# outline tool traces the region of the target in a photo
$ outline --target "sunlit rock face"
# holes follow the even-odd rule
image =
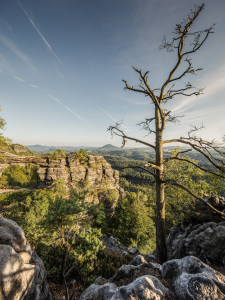
[[[53,298],[48,285],[46,271],[43,262],[32,248],[28,242],[22,229],[17,223],[11,220],[7,219],[0,215],[0,300],[26,300],[30,299],[37,300],[52,300]]]
[[[0,176],[7,167],[17,164],[24,167],[26,163],[34,164],[39,166],[38,171],[42,186],[49,186],[57,179],[62,179],[67,184],[76,186],[80,188],[90,187],[90,192],[86,197],[87,201],[98,203],[106,202],[110,197],[114,199],[114,202],[107,203],[107,210],[111,215],[119,199],[125,196],[124,190],[119,185],[119,172],[112,169],[111,165],[105,160],[103,156],[96,156],[88,155],[88,162],[81,162],[75,158],[72,154],[67,154],[66,158],[60,158],[57,160],[46,158],[42,158],[34,156],[20,156],[10,153],[0,151],[0,155],[5,157],[4,161],[0,161]]]

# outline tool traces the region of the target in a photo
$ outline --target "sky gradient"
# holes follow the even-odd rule
[[[180,23],[194,7],[194,4],[200,5],[204,2],[197,0],[87,0],[83,1],[73,0],[2,0],[0,4],[0,94],[1,116],[7,121],[7,128],[4,135],[12,139],[14,143],[29,145],[35,144],[65,146],[101,146],[110,143],[116,146],[121,146],[121,139],[117,137],[112,138],[106,128],[118,121],[124,120],[123,128],[130,136],[152,142],[154,141],[154,134],[144,138],[145,133],[136,124],[154,115],[153,106],[148,98],[133,92],[124,90],[123,78],[132,86],[139,85],[138,74],[132,69],[132,65],[144,72],[150,71],[148,81],[152,88],[158,88],[164,83],[177,60],[177,53],[159,49],[164,36],[171,42],[176,24]],[[188,97],[176,96],[165,107],[176,115],[183,115],[180,125],[168,124],[165,131],[165,139],[186,136],[191,125],[206,126],[198,135],[209,140],[214,138],[220,141],[225,133],[225,103],[224,99],[225,85],[225,41],[224,37],[225,21],[224,15],[225,1],[221,0],[208,1],[190,31],[206,29],[216,22],[214,33],[210,35],[200,50],[190,56],[194,69],[203,68],[196,76],[189,74],[180,80],[180,87],[184,87],[184,83],[191,82],[198,88],[205,87],[204,95]],[[176,75],[181,74],[188,66],[184,61]],[[132,142],[127,142],[128,147],[142,146]],[[190,39],[186,42],[189,48]]]

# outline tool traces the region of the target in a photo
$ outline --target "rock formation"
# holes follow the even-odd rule
[[[113,300],[143,299],[159,300],[163,299],[190,300],[224,300],[225,298],[225,262],[225,222],[218,223],[210,222],[202,225],[188,226],[186,231],[174,226],[167,238],[168,260],[161,266],[155,262],[156,260],[154,253],[146,255],[136,255],[128,265],[122,265],[114,276],[109,279],[105,279],[100,277],[84,291],[79,300],[90,300],[94,299]],[[107,249],[117,250],[122,252],[116,240],[112,237],[106,239]],[[222,274],[213,268],[219,268],[224,273]],[[128,252],[133,252],[131,248]]]
[[[26,147],[20,144],[12,144],[7,146],[6,146],[2,148],[1,149],[8,152],[18,155],[18,154],[21,155],[34,156],[34,153],[31,151]]]
[[[14,221],[7,219],[0,215],[0,299],[3,300],[53,300],[52,295],[47,282],[47,274],[43,263],[36,253],[31,247],[27,240],[23,231]]]
[[[0,151],[0,157],[4,155],[5,159],[0,162],[0,176],[7,167],[17,164],[17,165],[24,166],[28,163],[34,164],[39,166],[37,173],[38,172],[41,182],[41,186],[50,186],[55,179],[62,179],[65,183],[76,184],[81,188],[85,187],[89,183],[93,191],[96,190],[97,197],[95,200],[101,203],[107,200],[110,193],[115,192],[115,204],[119,198],[124,197],[124,190],[119,185],[119,172],[112,169],[110,164],[106,162],[103,156],[96,156],[88,155],[88,163],[82,163],[71,154],[67,154],[66,158],[60,158],[57,160],[46,158],[42,158],[35,156],[19,156],[8,152]],[[93,201],[94,197],[89,195],[89,201]]]
[[[190,255],[195,256],[201,259],[205,263],[217,266],[225,267],[225,221],[217,224],[213,222],[209,222],[202,225],[188,226],[185,231],[182,230],[177,227],[172,228],[170,233],[167,239],[167,249],[168,259],[181,258]]]
[[[188,256],[181,259],[177,259],[171,260],[163,264],[161,268],[161,274],[164,279],[170,279],[171,283],[170,286],[170,290],[174,296],[175,295],[177,299],[182,300],[190,299],[197,300],[197,299],[202,300],[210,299],[215,300],[221,300],[225,299],[225,276],[218,272],[214,270],[197,258],[193,256]]]
[[[181,259],[177,259],[169,260],[161,266],[154,263],[147,263],[142,255],[138,255],[131,261],[129,265],[123,265],[113,277],[107,280],[100,277],[84,291],[78,300],[90,300],[94,299],[113,300],[115,299],[120,300],[137,299],[142,300],[146,299],[151,300],[171,299],[184,300],[221,300],[225,299],[225,277],[220,273],[201,261],[201,260],[193,256],[187,256]],[[132,280],[135,272],[139,272],[140,276]],[[124,280],[121,287],[120,280]],[[156,276],[150,275],[153,271]],[[124,281],[130,277],[130,281],[126,281]],[[167,285],[169,289],[163,285],[163,283]],[[140,272],[146,273],[145,276]],[[143,272],[145,268],[147,272]]]
[[[100,283],[103,279],[100,277],[91,285],[86,289],[79,299],[80,300],[90,300],[95,299],[110,300],[130,300],[132,295],[134,298],[132,299],[149,300],[153,300],[157,299],[158,300],[163,299],[166,295],[170,295],[169,290],[163,286],[159,279],[153,276],[149,275],[145,275],[136,279],[131,283],[125,286],[118,287],[112,282],[108,282],[102,285]]]
[[[197,200],[194,205],[194,210],[192,209],[190,215],[201,221],[205,222],[209,222],[211,221],[216,222],[220,222],[221,218],[222,217],[218,214],[212,211],[203,201]],[[218,210],[222,212],[224,212],[225,210],[225,198],[223,197],[212,195],[205,195],[204,199],[210,204]],[[196,215],[196,210],[198,213],[197,217]]]

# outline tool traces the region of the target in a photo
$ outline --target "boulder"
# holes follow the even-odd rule
[[[181,259],[174,259],[167,262],[162,265],[161,270],[161,274],[164,279],[170,279],[171,281],[170,290],[178,299],[183,300],[221,300],[225,299],[225,276],[218,272],[214,270],[209,266],[205,264],[199,259],[193,256],[188,256]]]
[[[129,249],[128,252],[128,253],[132,255],[140,252],[139,251],[136,247],[137,246],[131,246],[133,247]]]
[[[141,269],[145,267],[148,267],[148,263],[145,262],[135,266],[133,265],[122,265],[118,270],[116,274],[112,277],[110,279],[111,282],[115,282],[121,280],[119,279],[124,279],[129,278],[134,275],[133,274],[136,269]]]
[[[137,255],[137,256],[133,258],[129,264],[130,265],[137,266],[143,263],[147,263],[145,259],[142,255]]]
[[[117,254],[123,254],[123,252],[125,256],[125,251],[127,255],[128,253],[128,249],[124,246],[122,246],[112,235],[109,239],[106,235],[103,235],[100,239],[106,247],[107,251],[119,253]]]
[[[130,300],[132,295],[135,299],[144,300],[148,299],[149,300],[159,300],[164,299],[165,296],[170,294],[168,290],[163,285],[156,277],[149,275],[145,275],[138,278],[131,283],[126,286],[117,287],[114,283],[109,282],[102,285],[98,285],[101,278],[97,279],[93,284],[88,287],[80,297],[79,300],[86,300],[97,299],[94,297],[99,297],[99,299],[106,300]]]
[[[24,232],[14,221],[7,219],[0,215],[0,300],[30,300],[28,299],[36,300],[52,300],[53,298],[47,282],[47,274],[43,263],[26,239]]]
[[[172,228],[171,232],[167,238],[167,244],[168,260],[181,258],[187,256],[196,256],[204,262],[216,266],[225,267],[225,221],[218,224],[213,222],[209,222],[202,225],[194,225],[196,226],[189,225],[185,231],[182,230],[177,227]]]

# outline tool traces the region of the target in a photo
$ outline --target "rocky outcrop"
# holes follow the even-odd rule
[[[211,221],[216,222],[220,222],[221,220],[221,216],[210,209],[211,208],[202,201],[198,200],[196,200],[194,205],[194,209],[192,209],[190,214],[191,216],[196,218],[200,221],[207,222]],[[204,198],[206,201],[218,210],[222,212],[224,212],[225,210],[225,198],[223,197],[212,195],[205,195]],[[198,212],[198,215],[196,215],[196,212]]]
[[[137,246],[133,246],[129,249],[129,251],[127,247],[123,246],[112,236],[109,237],[109,238],[104,234],[103,236],[99,238],[103,243],[103,244],[109,252],[114,252],[123,255],[131,255],[131,256],[139,254],[139,250],[135,247]]]
[[[125,286],[118,287],[113,283],[109,282],[102,285],[98,285],[102,278],[98,278],[93,284],[89,286],[81,296],[78,300],[90,300],[95,299],[110,300],[128,300],[132,299],[147,300],[145,299],[153,300],[157,299],[158,300],[163,299],[165,296],[170,294],[167,288],[165,288],[158,278],[150,275],[145,275],[136,279],[131,283]],[[135,298],[131,298],[132,295]],[[98,296],[100,298],[94,298]]]
[[[34,153],[31,151],[26,147],[20,144],[12,144],[7,146],[6,146],[0,149],[2,149],[3,150],[17,155],[17,154],[21,155],[34,156]]]
[[[105,299],[110,300],[118,299],[119,300],[137,299],[142,300],[146,299],[157,300],[165,299],[190,300],[225,300],[225,277],[220,273],[201,261],[201,260],[193,256],[188,256],[181,259],[177,259],[169,260],[161,266],[153,263],[147,263],[142,256],[138,255],[129,265],[124,265],[120,268],[115,276],[107,280],[100,277],[84,291],[79,300]],[[156,276],[152,276],[151,274],[140,275],[139,277],[132,280],[135,272],[139,272],[147,268],[150,274],[152,269],[157,270]],[[131,278],[131,282],[126,283],[123,279]],[[169,287],[169,289],[163,285],[165,284]],[[119,284],[122,279],[122,286]]]
[[[182,230],[176,227],[172,228],[171,232],[167,238],[167,243],[168,259],[181,258],[186,256],[191,255],[195,256],[201,259],[204,263],[225,267],[225,221],[218,224],[213,222],[209,222],[202,225],[194,225],[196,226],[189,225],[185,231]]]
[[[168,261],[161,265],[155,263],[156,259],[154,253],[146,255],[140,255],[138,251],[128,265],[122,265],[114,276],[109,279],[99,278],[82,294],[79,300],[91,300],[97,298],[111,300],[117,299],[121,300],[132,299],[131,295],[136,299],[155,299],[159,300],[163,299],[190,300],[225,300],[225,266],[225,221],[218,224],[211,222],[202,225],[188,226],[186,231],[174,226],[167,238]],[[111,236],[107,241],[110,249],[118,249],[118,242]],[[135,250],[134,246],[125,254],[133,253],[132,249]],[[222,270],[223,274],[214,269]]]
[[[215,300],[221,300],[225,299],[225,276],[218,272],[214,270],[197,258],[193,256],[189,256],[181,259],[177,259],[171,260],[163,264],[161,268],[161,273],[163,278],[171,280],[170,290],[178,299],[183,300],[204,300],[208,299]]]
[[[42,158],[34,156],[18,156],[14,154],[0,151],[0,155],[6,158],[0,162],[0,175],[8,167],[16,164],[21,166],[25,166],[28,163],[34,164],[39,166],[38,171],[42,187],[52,185],[53,180],[61,179],[66,183],[76,184],[81,188],[90,185],[97,195],[97,199],[100,203],[105,201],[114,190],[115,193],[115,204],[119,198],[124,197],[124,190],[119,185],[119,172],[112,169],[110,164],[106,162],[103,156],[96,156],[88,155],[88,162],[81,162],[71,154],[69,154],[64,158],[60,158],[57,160],[46,158]],[[89,195],[89,199],[87,200],[91,201],[95,198]]]
[[[27,240],[23,231],[14,221],[7,219],[0,215],[0,300],[30,300],[28,299],[36,300],[53,300],[52,295],[47,282],[47,274],[43,263],[36,253],[31,247]]]

